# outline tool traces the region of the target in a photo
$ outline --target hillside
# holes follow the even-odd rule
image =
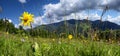
[[[100,20],[92,21],[82,20],[78,20],[70,19],[72,20],[63,21],[56,23],[45,25],[39,26],[33,29],[42,29],[46,30],[51,31],[64,32],[66,30],[70,32],[73,31],[75,31],[76,27],[77,24],[77,29],[79,33],[80,31],[90,29],[90,28],[93,29],[104,30],[102,31],[107,30],[112,30],[110,29],[115,30],[120,29],[120,25],[118,25],[114,23],[107,21],[105,21],[101,22]],[[65,24],[66,21],[66,26]]]

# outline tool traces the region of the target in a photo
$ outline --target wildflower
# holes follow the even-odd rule
[[[1,55],[4,56],[4,54]]]
[[[95,33],[94,37],[96,37],[98,35]]]
[[[36,41],[33,47],[34,49],[34,55],[37,56],[41,56],[38,43]]]
[[[24,40],[22,37],[21,42],[25,42],[25,38]]]
[[[94,41],[98,40],[97,39],[97,34],[95,32],[94,37]]]
[[[29,12],[24,12],[20,18],[21,22],[22,25],[26,26],[30,26],[33,21],[34,23],[33,17],[35,16],[32,14],[27,13]]]
[[[108,42],[108,40],[105,41]]]
[[[108,55],[111,56],[111,50],[112,49],[108,50]]]
[[[112,43],[114,43],[114,40],[112,40]]]
[[[55,41],[55,39],[52,39],[52,41]]]
[[[110,41],[111,41],[110,37],[109,40]]]
[[[58,44],[61,44],[61,41],[58,41]]]
[[[6,32],[7,36],[9,33],[10,32]]]
[[[97,38],[97,42],[98,41],[101,39]]]
[[[68,35],[68,37],[70,40],[74,37],[72,35]]]
[[[38,44],[39,43],[35,42],[35,50],[36,52],[39,48]]]
[[[86,43],[87,43],[87,40],[82,40]]]
[[[27,39],[28,39],[28,36],[24,37]]]

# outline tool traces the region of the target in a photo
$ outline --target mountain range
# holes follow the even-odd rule
[[[80,31],[91,29],[104,30],[102,31],[107,30],[112,30],[110,29],[115,30],[120,29],[120,25],[107,21],[99,21],[101,20],[92,21],[83,19],[85,20],[80,20],[70,19],[72,20],[68,20],[59,22],[46,25],[42,25],[34,28],[35,29],[42,29],[50,31],[55,31],[59,32],[70,31],[68,32],[75,31],[77,28],[78,33]]]

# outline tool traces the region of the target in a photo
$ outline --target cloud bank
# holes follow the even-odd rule
[[[102,13],[102,10],[105,9],[106,6],[108,6],[109,10],[120,11],[120,0],[60,0],[60,2],[56,4],[53,4],[49,3],[51,4],[46,4],[44,7],[43,5],[44,13],[42,16],[39,16],[35,17],[35,20],[33,24],[33,27],[44,24],[48,24],[58,22],[65,20],[74,19],[79,20],[86,19],[88,16],[88,9],[90,10],[94,10],[93,12],[89,13],[89,20],[99,20],[101,16],[98,12],[98,11]],[[113,22],[120,25],[120,16],[114,17],[110,16],[112,15],[108,15],[104,17],[103,16],[103,21],[107,20],[108,21]],[[22,3],[26,3],[26,0],[18,0]]]
[[[12,23],[12,20],[7,18],[2,20],[5,20],[3,21],[8,20],[9,23]]]
[[[107,5],[109,8],[110,9],[114,9],[112,10],[120,11],[120,0],[107,0],[109,1],[103,0],[60,0],[60,2],[56,4],[49,4],[44,6],[45,11],[43,12],[45,13],[44,16],[47,17],[48,17],[48,13],[49,13],[51,17],[57,16],[58,17],[67,16],[65,15],[70,15],[71,13],[75,13],[81,11],[89,9],[104,9]]]
[[[21,3],[26,3],[28,1],[24,0],[17,0]]]
[[[120,11],[120,0],[60,0],[60,2],[56,4],[51,4],[51,3],[46,5],[43,7],[44,11],[44,15],[42,16],[40,16],[36,17],[34,25],[48,24],[52,22],[50,21],[54,22],[58,22],[64,20],[64,18],[68,18],[65,20],[74,19],[75,19],[75,15],[73,14],[76,14],[76,16],[82,19],[86,19],[88,15],[87,12],[83,12],[89,9],[90,10],[101,10],[101,13],[103,9],[107,6],[109,7],[109,11],[110,10]],[[96,14],[98,13],[92,12],[94,13],[90,13],[89,21],[90,20],[96,20],[100,19],[100,15]],[[118,17],[116,17],[109,20],[110,19],[106,19],[113,22],[114,20],[115,22]],[[120,24],[120,23],[116,23],[119,24]]]

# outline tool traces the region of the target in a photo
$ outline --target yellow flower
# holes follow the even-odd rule
[[[28,39],[28,36],[24,37],[27,39]]]
[[[87,40],[82,40],[86,43],[87,43]]]
[[[52,41],[55,41],[55,39],[52,39]]]
[[[33,21],[34,23],[33,17],[35,16],[32,14],[27,13],[29,12],[24,12],[20,18],[21,22],[22,25],[26,26],[30,26]]]
[[[10,32],[6,32],[7,36],[9,33]]]
[[[68,37],[70,40],[74,37],[72,35],[68,35]]]

